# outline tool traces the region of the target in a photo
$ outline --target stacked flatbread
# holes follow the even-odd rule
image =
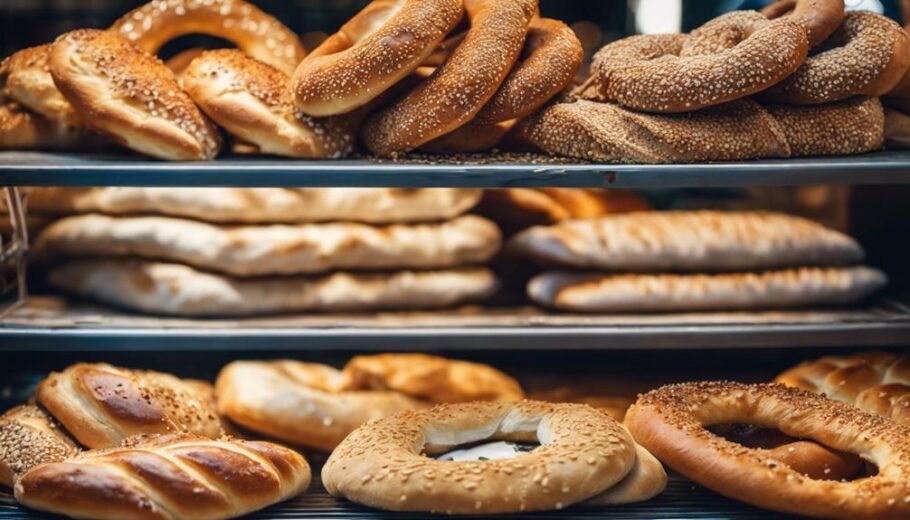
[[[558,269],[535,277],[528,286],[528,295],[541,306],[576,312],[657,312],[785,308],[849,304],[865,299],[888,283],[884,272],[859,265],[864,259],[864,249],[852,238],[808,220],[776,213],[698,211],[694,212],[642,212],[584,220],[574,220],[547,227],[534,227],[514,237],[508,247],[514,252]]]
[[[497,225],[480,217],[464,214],[480,201],[480,190],[316,189],[188,189],[114,188],[67,190],[57,188],[32,192],[30,206],[34,212],[75,213],[51,224],[36,240],[34,255],[49,266],[49,283],[70,293],[141,312],[188,316],[244,316],[299,312],[437,309],[486,299],[497,290],[497,279],[483,265],[499,251],[502,239]]]

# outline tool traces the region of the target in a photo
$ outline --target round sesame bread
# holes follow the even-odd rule
[[[806,32],[798,23],[784,19],[770,22],[758,12],[736,11],[719,17],[688,35],[673,34],[632,36],[607,45],[595,55],[592,65],[597,99],[615,102],[632,109],[655,113],[689,112],[743,98],[764,90],[776,84],[797,70],[805,61],[808,51]]]
[[[845,15],[845,0],[779,0],[765,7],[761,12],[770,19],[774,19],[784,16],[788,16],[793,20],[803,25],[807,32],[810,48],[816,47],[826,40],[841,24]]]
[[[584,51],[580,42],[570,27],[560,21],[546,18],[536,18],[529,24],[527,36],[522,54],[512,71],[494,96],[474,119],[472,123],[478,125],[490,125],[525,117],[539,108],[570,85],[581,66],[584,56]]]
[[[293,76],[293,86],[296,103],[301,111],[316,118],[350,112],[374,99],[411,73],[434,52],[437,46],[460,21],[464,12],[461,0],[375,0],[319,46],[300,64]]]
[[[750,385],[726,382],[704,382],[667,386],[642,395],[626,415],[626,424],[636,440],[666,464],[686,477],[725,496],[771,510],[820,518],[893,520],[910,518],[910,444],[910,428],[839,402],[808,392],[774,384]],[[879,467],[877,475],[854,481],[812,480],[771,456],[768,451],[748,448],[712,433],[705,427],[719,424],[750,424],[777,429],[790,436],[813,440],[837,450],[856,454]]]
[[[111,31],[78,30],[62,35],[53,46],[49,60],[50,69],[57,87],[82,115],[90,127],[110,136],[125,146],[146,155],[167,160],[210,160],[220,151],[221,139],[216,127],[204,116],[186,93],[181,90],[173,73],[160,61]]]
[[[468,123],[493,98],[519,58],[524,45],[528,27],[538,7],[538,0],[466,0],[465,6],[472,25],[462,42],[433,74],[410,93],[389,107],[371,116],[363,127],[362,134],[364,143],[374,154],[385,157],[393,157],[413,150]]]
[[[517,120],[513,120],[489,125],[482,125],[471,122],[451,132],[433,140],[421,146],[419,151],[431,154],[454,154],[477,153],[496,149],[505,141],[517,124]]]
[[[821,105],[802,106],[770,105],[765,107],[786,137],[792,157],[835,155],[852,155],[865,153],[881,149],[884,144],[885,119],[884,110],[879,98],[858,96],[843,101]]]
[[[474,403],[441,405],[433,408],[403,412],[362,426],[346,438],[333,452],[322,471],[323,482],[330,493],[364,505],[387,510],[455,514],[488,514],[555,510],[564,508],[602,493],[623,480],[632,469],[636,460],[635,442],[624,428],[606,414],[584,405],[523,401],[516,403]],[[509,459],[454,462],[431,459],[459,446],[485,440],[503,440],[521,442],[540,442],[541,446],[533,451]]]
[[[81,450],[77,444],[49,414],[33,404],[26,404],[15,407],[0,416],[0,484],[12,488],[17,479],[30,469],[43,463],[58,462],[76,454]]]
[[[150,54],[156,54],[167,42],[184,35],[195,33],[207,34],[225,39],[235,44],[245,53],[290,75],[305,56],[305,51],[296,33],[274,18],[244,0],[154,0],[126,14],[113,24],[111,30],[128,39]]]
[[[353,122],[347,118],[329,118],[317,120],[298,112],[294,105],[289,76],[284,73],[237,50],[225,50],[207,51],[193,61],[183,74],[181,80],[184,89],[203,111],[219,125],[241,140],[258,148],[260,153],[307,159],[335,159],[344,157],[353,151],[355,136]]]
[[[881,15],[866,11],[848,12],[842,25],[824,44],[818,53],[813,55],[794,73],[783,81],[759,95],[765,102],[801,105],[826,104],[859,95],[870,96],[881,96],[893,90],[903,78],[910,66],[910,36],[895,22]]]
[[[11,55],[0,66],[0,88],[4,89],[9,98],[28,110],[43,117],[52,122],[77,128],[83,126],[82,118],[58,90],[50,73],[48,63],[51,47],[50,43],[21,50]]]

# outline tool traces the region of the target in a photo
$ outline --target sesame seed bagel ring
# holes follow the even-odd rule
[[[844,0],[780,0],[764,8],[761,13],[770,19],[775,19],[783,16],[787,16],[803,25],[808,34],[810,48],[816,47],[828,38],[843,22],[845,14]]]
[[[347,113],[368,103],[414,71],[430,55],[462,18],[463,6],[461,0],[375,0],[318,47],[300,64],[293,76],[294,92],[297,105],[302,112],[315,117],[320,117]]]
[[[206,52],[192,62],[182,77],[182,85],[195,102],[219,125],[245,142],[257,146],[260,153],[307,159],[341,158],[353,150],[355,133],[350,122],[339,117],[316,120],[301,114],[294,107],[289,77],[284,73],[235,49],[225,49]]]
[[[902,79],[910,66],[910,36],[895,22],[881,15],[866,11],[855,11],[847,14],[841,27],[827,40],[819,53],[812,56],[791,76],[768,90],[760,94],[761,99],[770,102],[801,105],[823,104],[842,100],[856,95],[881,96],[891,91]]]
[[[487,514],[557,510],[600,494],[621,481],[631,470],[636,459],[635,443],[624,428],[606,414],[584,405],[524,401],[516,403],[475,403],[442,405],[428,409],[404,412],[362,426],[345,439],[331,455],[322,471],[323,482],[330,493],[361,504],[386,510],[454,514]],[[488,439],[541,443],[539,448],[510,459],[466,461],[458,462],[437,460],[427,457],[450,451],[458,446]]]
[[[643,35],[630,37],[608,45],[596,54],[592,65],[601,99],[615,102],[636,110],[654,113],[669,113],[688,112],[746,97],[764,90],[786,78],[804,64],[808,51],[806,32],[802,26],[785,18],[770,22],[756,12],[732,12],[710,22],[687,37],[683,35]],[[700,43],[686,54],[688,37]],[[736,39],[709,42],[705,35]],[[718,51],[703,54],[705,47]]]
[[[393,157],[415,149],[468,123],[494,96],[520,56],[529,24],[537,10],[537,0],[465,0],[465,7],[471,22],[471,27],[464,39],[441,66],[412,92],[391,106],[373,115],[364,126],[362,136],[368,149],[378,156]]]
[[[113,24],[111,30],[133,42],[150,54],[156,54],[167,42],[184,35],[195,33],[207,34],[225,39],[237,45],[245,53],[291,75],[306,53],[296,34],[276,19],[244,0],[157,0],[148,3],[126,14]]]
[[[51,49],[50,43],[17,51],[6,59],[0,67],[0,88],[4,89],[12,101],[52,122],[77,128],[83,127],[82,118],[60,92],[56,86],[48,68],[48,60]]]
[[[208,160],[216,157],[222,141],[217,130],[179,86],[172,72],[161,62],[113,32],[92,30],[77,30],[61,36],[53,46],[49,60],[51,73],[59,89],[93,129],[110,136],[125,146],[141,153],[166,160]]]
[[[771,510],[820,518],[893,520],[910,518],[910,428],[881,417],[863,412],[852,406],[808,392],[774,384],[750,385],[726,382],[707,382],[667,386],[643,395],[627,414],[626,424],[635,439],[665,463],[688,478],[726,496]],[[811,439],[837,450],[856,454],[879,467],[877,475],[854,481],[812,480],[774,458],[765,450],[750,449],[709,432],[705,427],[720,424],[747,424],[776,429],[792,437]]]
[[[571,84],[584,59],[584,51],[580,42],[571,28],[561,21],[544,18],[535,18],[530,25],[522,54],[512,71],[494,96],[474,119],[473,123],[480,125],[490,125],[524,117],[535,111]]]

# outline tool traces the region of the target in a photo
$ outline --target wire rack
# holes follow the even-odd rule
[[[4,233],[0,233],[0,319],[11,313],[27,302],[28,292],[26,277],[27,264],[26,259],[29,248],[29,240],[26,219],[26,198],[17,187],[3,187],[4,200],[7,212],[8,226]]]

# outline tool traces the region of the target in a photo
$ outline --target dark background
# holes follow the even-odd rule
[[[5,56],[18,49],[51,41],[59,34],[75,28],[104,28],[131,9],[143,4],[146,0],[0,0],[0,55]],[[256,5],[275,16],[301,34],[314,31],[331,32],[366,4],[368,0],[252,0]],[[628,34],[635,25],[626,0],[541,0],[542,10],[545,15],[572,23],[584,20],[594,22],[603,29],[605,42]],[[721,12],[741,7],[757,8],[769,0],[685,0],[684,4],[683,25],[687,29],[697,26]],[[164,56],[190,46],[207,43],[206,39],[194,38],[176,42],[165,49]],[[889,15],[899,18],[898,0],[884,0]],[[854,5],[866,0],[848,0]]]

